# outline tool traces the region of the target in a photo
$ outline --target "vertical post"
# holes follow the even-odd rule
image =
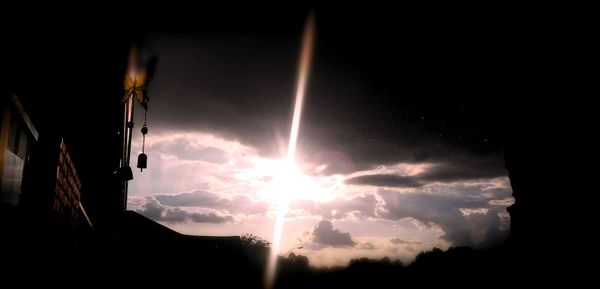
[[[133,113],[134,109],[133,102],[134,93],[130,93],[127,101],[123,105],[123,132],[122,151],[121,168],[126,170],[131,171],[130,166],[131,140],[132,138],[133,120]],[[125,211],[127,206],[128,182],[128,178],[123,178],[122,183],[123,211]]]
[[[127,145],[127,155],[126,162],[127,166],[130,166],[131,149],[131,145],[133,130],[134,125],[133,120],[134,111],[133,100],[135,96],[133,94],[135,93],[132,93],[131,98],[130,96],[127,103],[128,107],[128,111],[127,122],[128,133],[127,138],[128,136]]]
[[[127,110],[129,101],[123,103],[123,127],[121,136],[122,138],[122,152],[120,168],[121,168],[121,173],[125,172],[126,165],[126,161],[127,133],[127,118],[128,114]],[[122,204],[125,205],[127,193],[127,181],[125,177],[121,174],[122,189],[121,194],[122,200]],[[126,206],[124,206],[123,211],[125,210]]]

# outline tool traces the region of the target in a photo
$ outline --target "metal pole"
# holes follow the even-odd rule
[[[127,181],[122,175],[126,166],[126,161],[125,163],[126,155],[126,151],[127,139],[126,137],[127,133],[127,129],[128,101],[123,104],[123,128],[121,138],[122,136],[122,148],[121,165],[120,163],[121,171],[121,176],[122,188],[121,194],[122,200],[122,204],[125,204],[126,200],[127,190]],[[122,211],[125,211],[125,207],[123,207]]]
[[[130,163],[131,144],[133,123],[133,114],[134,108],[133,106],[134,90],[132,90],[126,103],[124,103],[123,134],[122,150],[121,168],[125,168],[129,167]],[[122,181],[122,193],[123,201],[122,199],[123,211],[125,211],[127,205],[128,185],[128,180],[124,178]]]
[[[133,120],[134,108],[133,103],[133,99],[134,97],[132,92],[132,96],[128,98],[128,124],[127,122],[128,134],[127,148],[126,163],[128,167],[130,164],[131,149],[132,133],[133,135],[132,130],[134,126]]]
[[[121,138],[122,136],[122,151],[121,162],[120,164],[121,168],[125,167],[126,165],[125,161],[126,157],[127,137],[126,139],[127,130],[128,102],[128,101],[124,103],[123,104],[123,126],[122,133]]]

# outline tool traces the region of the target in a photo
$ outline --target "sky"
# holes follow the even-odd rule
[[[302,10],[259,19],[234,15],[235,21],[225,17],[212,28],[203,23],[150,30],[144,48],[159,57],[156,74],[149,87],[148,133],[145,147],[149,169],[134,172],[134,180],[129,183],[128,207],[181,233],[199,235],[239,235],[251,233],[271,242],[279,194],[289,194],[291,200],[283,228],[281,254],[290,250],[308,257],[312,265],[324,266],[346,265],[350,259],[361,257],[380,258],[386,256],[409,263],[421,251],[437,247],[464,246],[487,247],[508,237],[509,217],[505,209],[513,203],[512,192],[503,161],[502,110],[494,69],[503,59],[498,54],[504,47],[493,27],[461,23],[442,25],[424,19],[409,23],[381,12],[365,11],[362,17],[324,9],[316,11],[316,41],[298,140],[294,181],[280,183],[289,172],[283,160],[286,154],[293,108],[297,67],[303,22],[307,12]],[[132,155],[141,152],[141,135],[138,130],[143,122],[143,113],[138,105]]]

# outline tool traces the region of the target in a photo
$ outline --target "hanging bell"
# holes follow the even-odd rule
[[[115,175],[121,178],[122,180],[127,181],[132,180],[133,178],[133,174],[131,168],[128,166],[118,168],[115,172]]]
[[[147,155],[145,153],[141,153],[138,157],[137,164],[137,168],[140,168],[140,171],[143,171],[143,169],[147,168]]]

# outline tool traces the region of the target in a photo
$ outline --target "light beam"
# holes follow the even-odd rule
[[[288,146],[288,152],[286,162],[291,167],[295,167],[295,157],[297,141],[306,89],[312,55],[315,25],[314,13],[310,12],[305,24],[299,64],[294,109],[289,141]],[[265,286],[268,289],[272,288],[275,280],[278,252],[280,248],[280,244],[285,215],[287,211],[290,199],[289,197],[283,196],[279,198],[272,245],[266,271]],[[277,192],[280,194],[285,194],[285,192]]]

